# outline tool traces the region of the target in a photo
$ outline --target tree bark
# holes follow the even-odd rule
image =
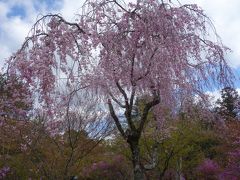
[[[129,143],[132,155],[132,161],[134,173],[134,180],[144,180],[144,171],[140,161],[140,156],[139,141],[139,137],[133,136],[128,136],[128,138],[127,142]]]
[[[134,173],[134,180],[143,180],[145,179],[144,172],[145,168],[141,164],[140,159],[140,155],[139,140],[140,138],[150,110],[152,107],[160,103],[160,100],[158,95],[154,92],[154,96],[152,100],[146,104],[141,115],[139,127],[137,129],[136,127],[132,120],[132,109],[133,107],[134,91],[131,97],[130,103],[128,102],[128,98],[126,93],[120,85],[119,82],[115,82],[119,90],[122,94],[125,100],[125,104],[123,105],[117,100],[112,96],[114,101],[118,104],[126,109],[125,114],[124,114],[126,118],[128,124],[128,128],[125,132],[114,110],[113,106],[111,102],[111,99],[108,99],[109,110],[117,128],[121,134],[123,138],[127,141],[130,146],[131,151],[132,155],[132,161]],[[155,160],[153,160],[153,164],[155,167]]]

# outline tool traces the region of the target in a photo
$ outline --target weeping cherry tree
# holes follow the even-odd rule
[[[163,106],[173,110],[178,102],[179,96],[183,94],[192,95],[200,95],[208,88],[214,85],[222,85],[229,84],[232,75],[224,56],[228,48],[223,46],[210,20],[204,13],[202,9],[194,4],[181,5],[178,1],[162,0],[139,0],[135,2],[126,3],[116,0],[87,0],[73,22],[68,21],[58,14],[48,14],[37,20],[20,49],[10,57],[8,62],[9,68],[9,73],[21,78],[37,96],[39,104],[50,113],[54,113],[58,110],[63,111],[70,101],[74,100],[74,94],[82,89],[98,97],[100,106],[106,105],[111,119],[122,136],[128,143],[132,153],[132,160],[134,175],[134,179],[144,179],[144,171],[150,167],[154,168],[157,160],[153,160],[152,166],[142,164],[139,149],[139,140],[144,129],[149,112],[154,112],[157,122],[161,123],[164,119],[162,112]],[[143,96],[148,96],[147,100],[137,121],[132,118],[136,99]],[[70,92],[66,95],[61,93],[59,86],[64,87],[65,91]],[[119,112],[123,112],[123,118],[119,118]]]

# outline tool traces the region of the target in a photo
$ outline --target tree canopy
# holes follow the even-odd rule
[[[227,49],[221,42],[215,32],[210,20],[198,6],[193,4],[183,5],[174,4],[169,1],[154,1],[142,0],[135,3],[124,4],[117,1],[86,1],[83,7],[83,11],[78,14],[75,22],[68,22],[62,16],[55,14],[45,15],[36,22],[21,48],[9,59],[9,72],[18,75],[32,87],[39,90],[41,100],[49,104],[53,102],[53,96],[60,79],[65,79],[63,83],[69,85],[72,91],[85,86],[96,90],[107,99],[111,99],[121,106],[127,101],[132,105],[135,97],[144,93],[159,95],[163,104],[171,104],[179,92],[197,93],[214,82],[227,83],[230,71],[223,55]],[[210,35],[214,36],[218,41],[212,41]]]

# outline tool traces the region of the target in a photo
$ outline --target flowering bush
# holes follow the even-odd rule
[[[217,177],[220,171],[220,167],[219,167],[218,163],[210,159],[206,159],[202,162],[203,163],[199,165],[197,169],[201,176],[205,178],[206,179],[217,179]]]
[[[121,180],[122,179],[129,179],[131,176],[127,167],[126,161],[123,156],[118,155],[114,157],[113,158],[111,161],[100,161],[96,163],[94,163],[89,167],[84,169],[83,176],[84,179],[102,179],[106,180],[115,179]]]
[[[0,179],[4,179],[2,178],[6,177],[6,175],[10,172],[10,168],[7,166],[5,166],[1,168],[0,171]]]

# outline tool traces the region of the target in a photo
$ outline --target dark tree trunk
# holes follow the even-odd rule
[[[145,179],[144,174],[144,166],[141,165],[140,159],[140,155],[139,140],[145,124],[146,122],[149,111],[152,107],[160,103],[160,99],[159,99],[158,95],[154,94],[153,100],[147,103],[146,104],[141,115],[139,127],[136,127],[133,122],[131,116],[133,107],[133,103],[135,92],[136,91],[133,91],[130,99],[130,104],[126,93],[123,89],[118,82],[116,84],[125,99],[125,105],[123,105],[117,100],[113,97],[112,97],[115,102],[122,107],[126,109],[125,114],[126,119],[128,123],[128,128],[125,132],[120,122],[118,117],[115,112],[112,104],[111,99],[108,99],[109,110],[117,128],[121,134],[123,138],[127,141],[130,146],[132,155],[132,161],[134,173],[134,180],[143,180]]]
[[[142,166],[140,162],[140,156],[139,141],[139,137],[137,136],[128,136],[128,140],[127,141],[129,144],[131,149],[132,157],[132,161],[134,173],[134,180],[144,180],[144,171]]]

